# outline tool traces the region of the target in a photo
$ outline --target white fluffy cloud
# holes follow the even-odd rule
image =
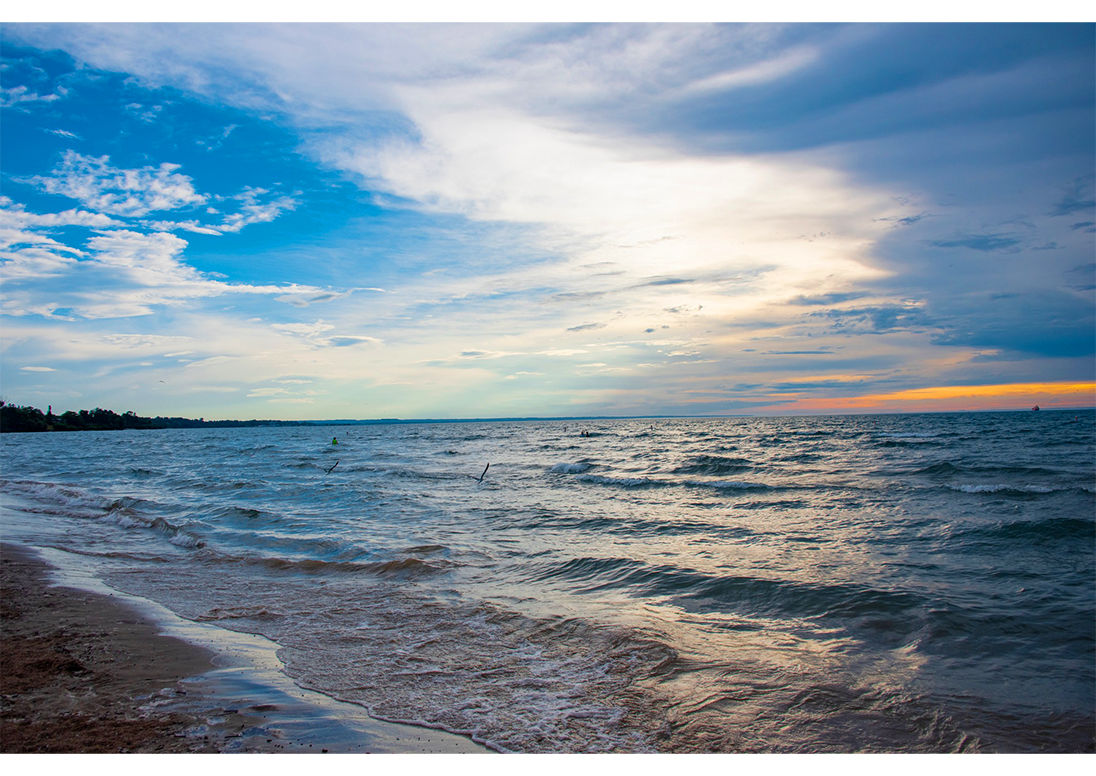
[[[45,191],[74,199],[98,212],[129,217],[143,216],[151,212],[193,207],[205,204],[207,197],[197,192],[190,177],[176,172],[180,165],[165,162],[156,167],[146,167],[138,169],[124,169],[111,166],[108,156],[91,157],[70,150],[65,152],[62,161],[50,176],[38,176],[33,180]]]
[[[0,88],[0,107],[14,107],[29,103],[44,102],[51,102],[62,98],[62,95],[50,93],[52,94],[41,95],[34,91],[30,91],[25,85],[21,85],[11,88]]]
[[[3,311],[10,315],[42,315],[50,317],[96,319],[150,315],[157,306],[177,306],[192,301],[232,294],[252,294],[272,296],[282,301],[304,306],[338,294],[327,290],[305,285],[259,285],[227,282],[208,276],[185,263],[182,257],[188,242],[172,234],[159,232],[149,234],[123,229],[104,231],[88,239],[83,250],[73,249],[49,239],[25,233],[15,238],[25,241],[35,239],[38,243],[0,252],[6,280]]]
[[[166,162],[159,165],[133,169],[112,166],[109,156],[91,157],[69,149],[49,176],[35,176],[30,180],[46,192],[73,198],[94,212],[70,210],[57,214],[30,216],[26,224],[39,226],[78,225],[93,227],[120,226],[120,222],[110,216],[133,219],[157,212],[191,210],[214,201],[227,204],[226,212],[210,208],[209,213],[221,213],[220,223],[203,223],[196,220],[143,220],[138,225],[157,231],[184,231],[214,235],[239,232],[248,225],[273,221],[284,212],[294,209],[298,203],[293,197],[274,194],[266,189],[248,186],[235,195],[217,197],[197,191],[191,178],[179,172],[180,165]]]

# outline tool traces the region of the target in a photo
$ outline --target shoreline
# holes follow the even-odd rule
[[[275,652],[278,646],[262,638],[184,620],[149,600],[117,592],[64,561],[68,553],[4,541],[0,543],[0,637],[0,753],[198,753],[227,752],[378,753],[402,754],[491,752],[467,738],[427,728],[384,722],[370,717],[364,708],[299,688],[283,673]]]

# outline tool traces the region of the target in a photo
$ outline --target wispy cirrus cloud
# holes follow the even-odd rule
[[[310,323],[296,323],[272,324],[271,329],[301,337],[312,345],[319,348],[334,347],[344,348],[358,345],[368,344],[379,345],[383,341],[373,336],[349,334],[334,334],[336,325],[320,320]]]

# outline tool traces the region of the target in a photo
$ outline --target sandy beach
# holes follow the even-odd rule
[[[10,543],[0,545],[0,636],[0,753],[189,753],[216,752],[393,753],[449,753],[489,751],[465,738],[427,729],[372,720],[361,708],[323,698],[326,709],[304,690],[291,694],[262,682],[262,675],[239,664],[226,668],[224,654],[164,633],[164,624],[138,610],[124,597],[50,584],[53,570],[33,549]]]
[[[150,706],[151,699],[185,692],[179,681],[203,673],[212,668],[212,654],[204,649],[160,634],[155,626],[109,598],[71,589],[48,586],[47,566],[28,549],[5,543],[0,550],[3,595],[0,604],[2,647],[0,654],[0,746],[5,753],[30,752],[183,752],[219,750],[223,743],[218,736],[188,737],[185,731],[201,726],[201,719],[169,710],[159,711]]]

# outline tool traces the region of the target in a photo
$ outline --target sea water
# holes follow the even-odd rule
[[[185,618],[270,638],[296,684],[363,707],[378,717],[467,734],[503,752],[813,752],[1094,751],[1096,715],[1096,413],[1007,413],[352,425],[3,435],[0,485],[7,511],[0,538],[81,554],[95,574],[114,587],[159,602]]]

